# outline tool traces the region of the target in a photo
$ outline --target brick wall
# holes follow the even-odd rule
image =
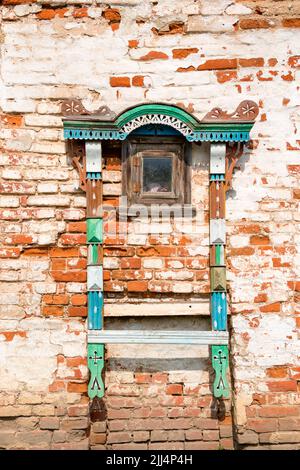
[[[299,44],[300,8],[297,1],[260,1],[158,1],[116,0],[103,3],[92,0],[73,2],[3,0],[1,7],[0,44],[1,48],[0,99],[1,228],[0,345],[1,390],[0,399],[0,448],[41,449],[133,448],[200,449],[233,448],[233,433],[236,448],[300,448],[299,342],[299,126]],[[252,131],[252,140],[238,164],[227,200],[227,264],[230,306],[232,396],[220,411],[211,396],[212,373],[207,348],[162,348],[158,362],[156,347],[107,347],[105,412],[108,419],[91,425],[88,414],[86,351],[86,281],[85,195],[79,188],[79,177],[68,156],[62,134],[61,103],[64,98],[81,98],[90,111],[105,103],[118,113],[130,105],[154,101],[179,104],[201,119],[214,105],[233,111],[242,99],[255,99],[260,105],[260,116]],[[196,247],[187,236],[176,236],[173,225],[160,227],[160,233],[147,236],[136,219],[130,222],[127,244],[107,235],[105,239],[105,259],[106,323],[114,328],[209,328],[208,301],[207,147],[201,146],[203,165],[192,170],[192,198],[200,217],[200,234]],[[104,196],[107,203],[115,204],[121,192],[120,148],[116,145],[105,146]]]

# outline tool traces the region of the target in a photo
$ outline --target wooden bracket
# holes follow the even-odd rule
[[[90,343],[88,346],[88,366],[90,373],[90,380],[88,386],[88,394],[91,399],[95,397],[102,398],[104,395],[104,385],[102,377],[102,373],[104,366],[104,344],[94,344]]]
[[[243,152],[244,145],[242,142],[238,142],[231,145],[227,145],[226,155],[225,166],[225,192],[226,192],[232,188],[232,176],[235,165],[237,161],[241,156]]]
[[[229,387],[227,379],[227,371],[229,363],[228,354],[228,347],[223,345],[212,345],[212,365],[215,372],[215,378],[213,386],[213,392],[215,397],[218,398],[222,397],[227,398],[229,397]]]

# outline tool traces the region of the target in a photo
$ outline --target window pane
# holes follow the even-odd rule
[[[161,157],[157,158],[153,157],[143,157],[143,192],[153,193],[164,192],[172,192],[172,157]]]

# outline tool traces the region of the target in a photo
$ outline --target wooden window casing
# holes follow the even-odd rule
[[[122,158],[122,194],[127,197],[129,205],[134,204],[141,204],[145,205],[156,204],[165,204],[169,205],[174,204],[189,204],[191,199],[190,168],[188,163],[189,157],[189,144],[181,138],[173,137],[142,137],[129,139],[123,143]],[[143,162],[148,158],[169,158],[172,162],[172,168],[171,191],[163,192],[157,192],[143,191]]]

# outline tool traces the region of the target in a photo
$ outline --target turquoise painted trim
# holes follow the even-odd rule
[[[103,293],[96,291],[88,292],[88,329],[98,330],[103,328],[103,323]]]
[[[190,142],[246,142],[250,140],[250,136],[249,131],[237,132],[229,132],[231,131],[221,132],[212,131],[208,132],[195,132],[185,137]],[[117,131],[88,130],[87,129],[70,129],[64,128],[64,139],[87,140],[125,140],[128,135],[127,133],[121,133]]]
[[[64,128],[64,139],[93,140],[125,140],[128,134],[119,132],[114,130],[93,130],[81,128],[82,129],[72,129]]]
[[[102,178],[101,172],[87,172],[86,177],[87,179],[92,180],[101,180]]]
[[[222,132],[217,132],[214,131],[210,132],[195,132],[187,136],[186,137],[189,142],[195,142],[199,141],[206,142],[247,142],[250,138],[249,131],[243,132],[236,132],[232,131]]]
[[[212,326],[213,331],[227,331],[227,307],[226,292],[213,292],[211,296],[211,306]]]
[[[210,177],[210,181],[225,181],[225,174],[211,174]]]

